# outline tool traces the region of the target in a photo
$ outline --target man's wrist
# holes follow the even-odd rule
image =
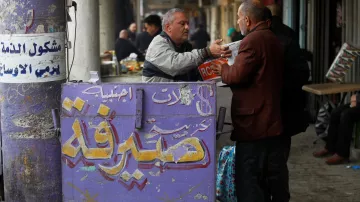
[[[205,50],[207,54],[207,55],[209,58],[214,56],[212,56],[212,55],[209,47],[206,47]]]
[[[202,50],[201,48],[201,53],[203,57],[205,60],[211,58],[212,56],[209,48],[203,48]]]

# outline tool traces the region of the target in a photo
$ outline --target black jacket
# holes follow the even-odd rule
[[[150,36],[147,32],[142,32],[141,34],[140,32],[136,38],[136,41],[135,45],[138,50],[144,54],[147,49],[153,38],[154,37]]]
[[[115,53],[117,57],[117,60],[120,61],[130,56],[131,53],[135,53],[138,55],[138,59],[140,60],[144,60],[144,58],[143,54],[139,52],[137,48],[132,44],[132,42],[126,39],[118,38],[115,44]]]
[[[198,29],[190,38],[191,39],[189,40],[194,42],[194,47],[195,49],[199,49],[206,48],[207,46],[207,42],[211,41],[210,40],[210,37],[206,30],[202,29]]]
[[[282,111],[282,116],[284,129],[284,133],[291,136],[303,132],[305,132],[309,124],[309,116],[306,110],[306,105],[307,101],[306,97],[306,93],[302,90],[302,86],[307,84],[310,74],[309,66],[304,56],[301,51],[295,32],[289,27],[282,23],[281,18],[273,15],[271,29],[275,34],[282,44],[284,48],[284,83],[283,88]]]
[[[241,33],[236,31],[235,35],[232,37],[231,38],[232,43],[233,42],[238,41],[243,39],[244,37]]]
[[[129,30],[128,31],[129,40],[135,44],[136,40],[137,36],[136,38],[136,33],[134,33]]]
[[[136,41],[135,45],[138,50],[143,53],[147,50],[153,38],[161,33],[162,31],[160,28],[159,31],[153,36],[152,36],[147,32],[143,32],[137,35],[139,36],[136,37]]]

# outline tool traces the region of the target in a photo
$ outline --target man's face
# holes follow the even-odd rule
[[[166,26],[167,31],[172,40],[173,40],[178,43],[183,43],[188,39],[189,33],[189,22],[187,18],[184,13],[180,12],[176,12],[175,14],[174,12],[174,21]]]
[[[149,34],[150,36],[154,36],[155,35],[157,31],[157,27],[155,25],[151,25],[147,23],[145,23],[144,27],[145,25],[145,29]]]
[[[124,39],[128,39],[129,37],[129,36],[128,32],[124,32]]]
[[[248,35],[250,25],[249,18],[249,17],[244,15],[241,8],[242,8],[240,5],[238,12],[238,20],[237,22],[238,24],[242,35],[245,36],[247,33]]]
[[[130,28],[129,28],[131,32],[134,32],[132,33],[136,32],[137,28],[136,24],[134,23],[133,22],[130,26]]]

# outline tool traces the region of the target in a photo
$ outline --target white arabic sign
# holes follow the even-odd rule
[[[44,82],[62,80],[66,78],[65,47],[65,32],[59,33],[26,34],[0,35],[0,83],[29,83]]]

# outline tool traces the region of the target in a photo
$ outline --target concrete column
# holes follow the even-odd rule
[[[293,14],[293,2],[294,4],[293,0],[287,0],[289,1],[284,1],[283,10],[283,23],[287,25],[291,28],[295,28],[293,26],[293,22],[292,18]]]
[[[305,28],[306,24],[306,5],[307,1],[305,0],[300,0],[300,23],[299,36],[299,40],[300,48],[303,48],[303,50],[306,46],[306,40],[305,42],[306,36],[306,32]]]
[[[76,41],[74,41],[75,27],[75,15],[74,8],[69,9],[70,15],[73,21],[68,23],[69,29],[69,40],[72,41],[73,46],[69,53],[70,67],[72,61],[73,55],[75,52],[75,57],[73,65],[70,76],[70,80],[79,80],[88,81],[90,77],[89,71],[96,71],[100,72],[100,58],[99,15],[99,0],[77,0],[77,32],[77,36]],[[75,44],[75,50],[73,49]]]
[[[137,26],[138,30],[137,28],[137,33],[140,33],[142,30],[141,24],[143,15],[143,1],[141,0],[136,0],[136,22]]]
[[[224,41],[224,43],[228,43],[232,41],[229,39],[231,38],[227,37],[227,30],[233,25],[229,23],[230,19],[230,16],[228,16],[232,13],[228,11],[230,11],[230,6],[226,5],[225,6],[221,6],[221,37]]]
[[[36,202],[45,201],[62,202],[61,171],[61,151],[60,142],[53,128],[51,110],[60,107],[61,85],[65,80],[66,75],[65,54],[65,9],[63,0],[7,0],[0,3],[1,18],[0,23],[0,40],[1,44],[0,57],[0,89],[1,123],[4,185],[6,202]]]
[[[211,16],[212,18],[211,13],[211,7],[207,6],[205,7],[206,19],[206,25],[207,25],[206,29],[208,33],[211,33]]]
[[[220,38],[220,29],[219,31],[220,23],[220,17],[219,7],[217,6],[212,6],[211,9],[211,41],[213,41]]]
[[[241,3],[239,2],[234,2],[233,7],[233,16],[234,28],[238,30],[239,32],[239,28],[237,23],[238,17],[238,10],[240,6]]]
[[[102,53],[107,50],[114,50],[115,40],[114,36],[115,30],[115,0],[99,0],[99,4],[100,24],[100,53]]]

